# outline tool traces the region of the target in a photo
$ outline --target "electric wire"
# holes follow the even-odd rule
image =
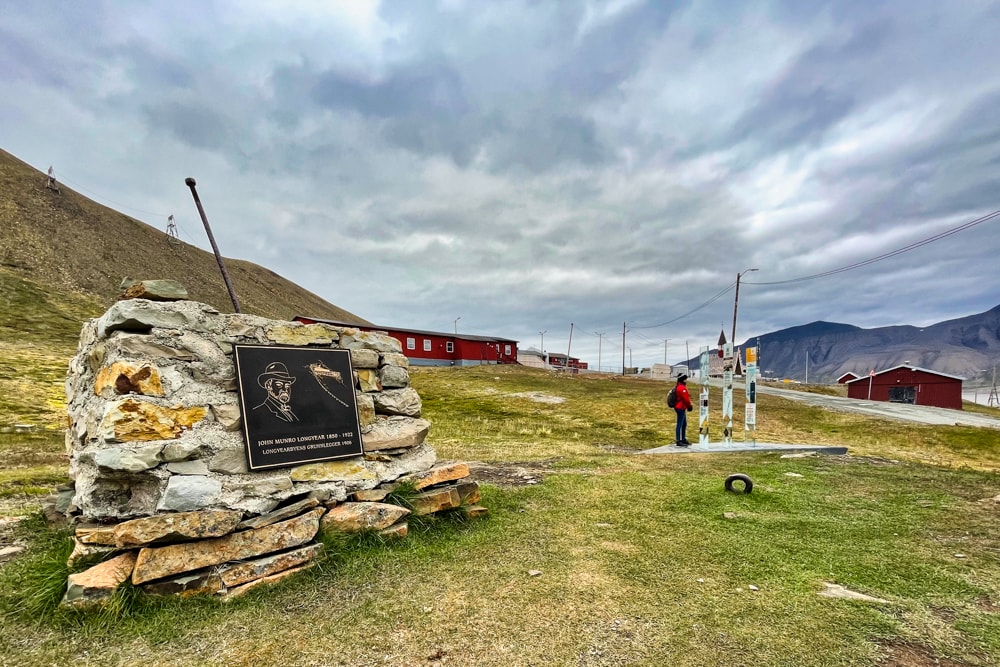
[[[803,277],[778,281],[743,281],[743,284],[758,285],[777,285],[795,283],[830,276],[865,266],[902,254],[929,244],[960,232],[1000,216],[1000,209],[946,231],[913,243],[898,249],[858,262],[835,269]]]
[[[88,189],[62,176],[57,174],[57,181],[64,183],[77,190],[80,190],[111,204],[116,206],[147,215],[167,218],[169,214],[165,213],[158,213],[136,208],[110,199],[98,193]]]

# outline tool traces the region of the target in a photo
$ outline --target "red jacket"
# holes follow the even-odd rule
[[[687,388],[685,384],[679,383],[676,386],[676,400],[675,409],[683,409],[688,410],[694,408]]]

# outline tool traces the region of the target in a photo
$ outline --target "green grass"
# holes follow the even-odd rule
[[[824,411],[769,397],[761,405],[762,429],[768,439],[794,441],[804,437],[850,446],[853,456],[782,459],[776,454],[642,456],[632,453],[664,443],[672,434],[672,416],[663,404],[664,384],[649,381],[574,378],[525,369],[492,368],[414,370],[412,376],[432,425],[431,440],[440,458],[521,463],[548,470],[541,484],[516,488],[484,487],[482,504],[490,508],[489,519],[469,523],[441,520],[414,523],[408,539],[393,543],[369,534],[350,539],[328,537],[322,563],[300,576],[230,603],[152,598],[130,588],[100,614],[59,613],[43,605],[26,614],[17,601],[26,590],[48,590],[33,573],[65,573],[63,545],[45,530],[21,535],[33,545],[31,555],[0,568],[0,654],[20,665],[64,664],[235,665],[537,665],[877,665],[888,643],[900,642],[968,666],[1000,663],[1000,529],[996,503],[979,501],[1000,494],[995,430],[952,427],[919,427]],[[0,457],[37,455],[14,476],[21,481],[45,478],[62,443],[39,434],[9,434],[0,440]],[[825,581],[887,600],[879,605],[819,597]],[[756,485],[750,495],[725,493],[722,480],[733,471],[751,475]],[[513,395],[527,392],[563,397],[563,403],[541,403]]]

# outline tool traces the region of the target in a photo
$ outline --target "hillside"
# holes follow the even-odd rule
[[[912,326],[894,326],[865,329],[845,324],[819,322],[793,327],[751,338],[749,342],[759,341],[761,369],[769,376],[806,380],[806,359],[808,354],[808,378],[810,382],[831,382],[846,372],[865,375],[871,369],[884,369],[905,363],[966,378],[973,384],[985,382],[995,364],[1000,363],[1000,304],[989,311],[920,328]]]
[[[182,242],[174,242],[162,231],[96,203],[61,184],[61,194],[45,188],[46,175],[0,149],[0,268],[49,290],[56,290],[94,297],[104,308],[115,300],[123,277],[176,280],[186,286],[192,299],[210,304],[226,313],[233,309],[213,254]],[[275,319],[290,319],[294,314],[304,313],[325,318],[363,323],[367,321],[336,306],[263,267],[243,260],[225,259],[242,311]]]

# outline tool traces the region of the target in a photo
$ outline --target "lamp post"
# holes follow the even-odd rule
[[[664,340],[664,365],[667,365],[667,348],[668,342],[670,339],[668,338]]]
[[[456,336],[457,334],[457,322],[461,319],[461,315],[454,320],[454,329]]]
[[[745,273],[757,271],[757,268],[749,268],[737,274],[735,295],[734,304],[734,311],[731,341],[735,351],[736,343],[736,329],[740,283],[741,278]]]

